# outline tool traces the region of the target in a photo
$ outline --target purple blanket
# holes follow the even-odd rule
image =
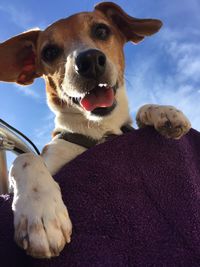
[[[13,233],[11,203],[11,199],[1,199],[0,206],[0,267],[74,267],[78,266],[85,267],[120,267],[172,266],[191,267],[200,266],[200,133],[193,130],[179,141],[167,140],[150,128],[141,130],[136,130],[97,146],[89,150],[63,168],[55,177],[61,186],[63,198],[68,207],[73,224],[73,236],[71,244],[65,248],[59,257],[49,260],[37,260],[25,255],[25,252],[16,246],[13,240]]]

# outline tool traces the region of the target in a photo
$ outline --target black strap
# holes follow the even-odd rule
[[[16,147],[15,146],[13,150],[18,154],[20,154],[27,153],[22,150]]]
[[[86,148],[90,148],[94,146],[98,143],[98,140],[92,139],[87,136],[81,134],[75,133],[65,132],[61,132],[56,135],[56,138],[65,140],[66,141],[79,145]]]
[[[135,129],[129,124],[125,125],[124,124],[121,128],[121,129],[123,133],[127,133],[132,131]]]
[[[88,149],[100,143],[100,141],[78,133],[73,133],[65,131],[60,132],[56,133],[55,132],[55,137],[59,139],[63,139],[64,140],[75,144],[86,148]],[[125,133],[133,131],[134,129],[131,125],[127,124],[128,125],[123,125],[121,128],[122,132]],[[117,136],[112,134],[108,136],[106,136],[106,139],[110,137],[110,136],[112,137]]]

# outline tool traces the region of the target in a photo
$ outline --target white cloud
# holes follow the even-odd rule
[[[47,23],[43,20],[44,21],[38,21],[38,20],[37,16],[36,16],[29,11],[31,10],[26,9],[22,6],[17,6],[10,3],[5,4],[5,2],[2,6],[0,3],[0,11],[8,15],[8,20],[10,21],[16,26],[22,29],[20,30],[22,31],[26,31],[30,29],[36,28],[40,28],[41,29],[46,28]]]
[[[127,76],[129,83],[127,83],[128,93],[130,101],[130,110],[134,116],[140,106],[146,103],[156,103],[166,105],[173,105],[179,108],[187,115],[191,122],[193,127],[200,130],[200,48],[196,43],[188,40],[188,38],[183,38],[185,32],[182,33],[182,40],[178,38],[174,38],[173,33],[167,28],[168,35],[163,35],[160,45],[158,49],[162,50],[161,56],[153,55],[149,55],[148,58],[134,62],[134,66],[129,69],[129,73],[132,72],[134,76]],[[163,58],[167,58],[167,60],[170,65],[164,70],[158,68],[161,66],[166,67],[159,62],[162,62]],[[137,69],[133,67],[137,65]]]
[[[49,111],[48,115],[47,115],[43,118],[41,120],[42,125],[38,125],[38,128],[34,130],[33,135],[33,141],[40,150],[44,147],[44,145],[51,141],[51,134],[54,129],[54,119],[55,115],[50,111]]]
[[[26,96],[36,99],[39,99],[41,97],[37,91],[35,90],[33,85],[23,86],[22,86],[14,83],[10,85],[13,86],[18,91]]]
[[[0,10],[9,15],[9,20],[10,20],[16,25],[26,30],[27,28],[31,23],[33,19],[31,15],[27,10],[23,10],[21,7],[19,11],[14,5],[8,4],[4,5],[0,5]]]
[[[186,81],[190,79],[194,82],[200,82],[200,48],[198,44],[194,43],[182,42],[184,43],[177,42],[173,42],[168,46],[168,50],[165,52],[168,52],[173,60],[175,60],[177,65],[177,74],[179,75],[179,79],[182,81]]]

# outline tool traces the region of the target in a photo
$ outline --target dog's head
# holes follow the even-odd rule
[[[35,30],[23,33],[1,44],[0,45],[0,80],[15,82],[26,85],[32,83],[35,78],[43,75],[46,82],[48,101],[51,107],[55,110],[62,111],[67,109],[76,112],[80,112],[91,118],[102,118],[112,113],[119,103],[120,99],[118,91],[123,90],[124,80],[124,62],[123,47],[126,42],[130,41],[137,43],[144,39],[145,36],[151,35],[158,31],[162,25],[161,21],[153,19],[138,19],[128,16],[120,7],[113,3],[109,2],[97,4],[93,12],[83,12],[55,22],[43,31]]]

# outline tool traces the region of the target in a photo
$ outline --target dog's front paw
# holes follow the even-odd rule
[[[33,187],[31,192],[14,198],[13,207],[14,215],[15,239],[18,245],[27,251],[27,254],[37,258],[48,258],[58,256],[61,250],[64,248],[65,244],[70,242],[72,230],[72,225],[66,208],[62,200],[59,186],[53,181],[53,185],[49,188],[41,190],[40,188]]]
[[[141,107],[136,116],[137,123],[139,127],[143,127],[148,125],[152,125],[159,133],[167,138],[171,138],[178,139],[182,137],[184,135],[190,130],[191,126],[190,122],[184,114],[179,110],[172,106],[147,105],[144,105],[146,106]]]

